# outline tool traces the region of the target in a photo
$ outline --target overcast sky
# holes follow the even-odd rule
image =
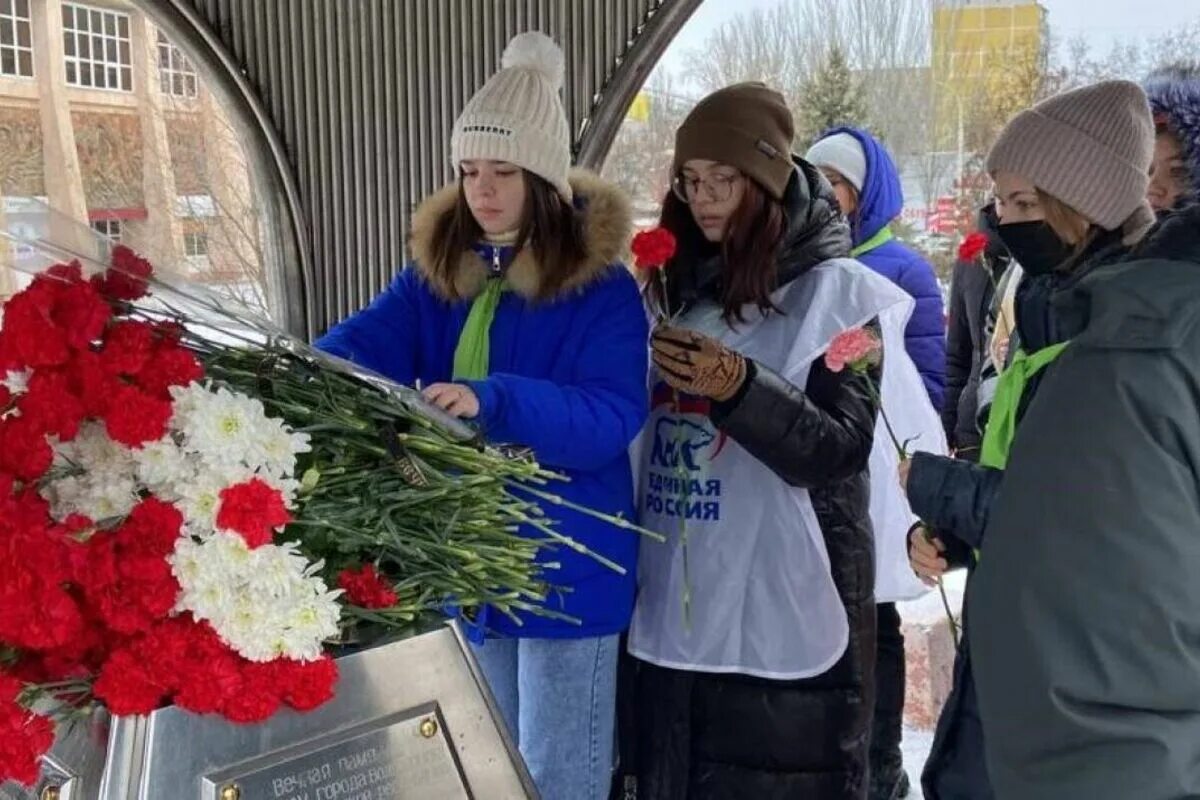
[[[1091,44],[1095,52],[1106,53],[1115,40],[1150,37],[1170,31],[1200,18],[1200,0],[1040,0],[1048,12],[1048,21],[1052,34],[1061,41],[1083,34]],[[704,0],[664,55],[663,64],[674,71],[680,67],[683,52],[702,43],[706,35],[737,14],[756,9],[769,9],[787,0]]]

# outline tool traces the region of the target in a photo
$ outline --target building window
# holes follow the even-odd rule
[[[72,3],[62,3],[66,81],[70,86],[123,91],[132,91],[132,63],[129,15]]]
[[[33,56],[31,36],[30,0],[0,0],[0,76],[33,78]]]
[[[208,252],[208,240],[206,232],[184,233],[184,247],[185,255],[189,258],[207,258]]]
[[[157,37],[160,86],[162,93],[179,97],[192,98],[197,97],[197,75],[191,64],[179,49],[170,42],[160,30]]]
[[[102,219],[91,222],[91,227],[98,233],[107,238],[114,243],[119,243],[121,240],[121,221],[114,219]]]

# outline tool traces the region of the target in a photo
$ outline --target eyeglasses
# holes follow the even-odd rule
[[[672,180],[672,190],[678,199],[689,204],[697,199],[702,188],[709,201],[721,203],[732,197],[733,188],[742,176],[738,174],[730,175],[714,174],[704,178],[693,178],[677,173]]]

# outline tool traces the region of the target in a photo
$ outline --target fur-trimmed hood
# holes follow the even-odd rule
[[[1168,129],[1180,138],[1191,177],[1194,197],[1200,186],[1200,68],[1175,67],[1154,72],[1146,81],[1144,87],[1154,114],[1166,116]]]
[[[506,272],[508,283],[516,293],[529,300],[552,300],[581,290],[625,259],[632,231],[630,204],[623,192],[594,173],[576,168],[568,177],[574,193],[576,207],[583,216],[585,256],[580,262],[560,266],[568,273],[555,297],[544,297],[532,249],[525,248],[518,252]],[[410,243],[416,268],[435,293],[444,299],[454,301],[472,298],[478,294],[488,277],[488,266],[475,250],[464,251],[452,276],[436,276],[425,265],[432,264],[433,238],[439,220],[453,211],[459,192],[458,183],[453,183],[444,187],[421,203],[413,216]]]

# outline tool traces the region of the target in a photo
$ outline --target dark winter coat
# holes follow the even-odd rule
[[[915,454],[906,491],[914,513],[927,524],[946,545],[948,562],[974,568],[973,550],[981,550],[990,515],[1005,472],[962,460],[919,453]],[[921,779],[927,800],[986,800],[993,797],[983,756],[984,741],[974,689],[970,648],[961,646],[956,656],[953,687],[939,718],[932,749]],[[1071,271],[1036,275],[1026,274],[1018,286],[1015,304],[1017,333],[1024,348],[1031,353],[1053,344],[1068,341],[1081,330],[1084,322],[1067,310],[1058,310],[1052,301],[1059,293],[1070,290],[1094,270],[1119,259],[1126,253],[1118,231],[1100,235]],[[1054,370],[1054,363],[1030,379],[1018,404],[1018,429],[1044,378]],[[968,631],[973,623],[966,604],[963,613],[963,628]]]
[[[865,244],[884,229],[902,213],[904,198],[898,169],[884,146],[867,131],[850,126],[829,130],[822,138],[839,133],[846,133],[854,137],[863,148],[867,166],[863,189],[859,194],[857,211],[851,216],[853,252],[855,258],[905,291],[915,302],[913,313],[905,329],[906,350],[918,369],[934,408],[940,410],[944,407],[946,375],[946,327],[943,297],[932,265],[917,252],[895,239],[864,250]]]
[[[974,652],[988,760],[997,797],[1027,800],[1170,800],[1200,797],[1200,476],[1200,207],[1171,216],[1136,249],[1130,261],[1098,270],[1074,290],[1055,299],[1060,312],[1082,320],[1082,329],[1045,377],[1010,454],[1008,474],[992,515],[985,554],[968,591],[974,617],[968,638]]]
[[[820,360],[814,362],[804,388],[795,387],[762,365],[753,365],[741,393],[712,410],[711,420],[790,485],[808,487],[830,559],[832,575],[849,620],[849,645],[839,662],[823,675],[799,681],[776,681],[746,676],[683,672],[641,663],[638,704],[639,797],[654,800],[705,800],[709,798],[794,798],[844,800],[865,797],[874,667],[873,538],[869,516],[867,464],[872,445],[875,411],[865,379],[848,370],[832,374]],[[847,255],[851,247],[848,227],[838,211],[831,187],[813,167],[801,162],[784,199],[791,215],[788,237],[779,261],[779,283],[786,284],[821,262]],[[715,298],[722,267],[717,260],[686,264],[668,277],[675,309],[703,297]]]
[[[981,369],[988,356],[988,316],[993,300],[995,288],[1009,262],[1009,258],[996,230],[998,224],[993,205],[989,205],[980,211],[976,229],[988,237],[988,244],[981,257],[970,261],[958,260],[954,269],[950,292],[946,349],[946,391],[942,419],[948,443],[958,456],[972,461],[977,460],[982,435],[977,423],[978,397]]]

